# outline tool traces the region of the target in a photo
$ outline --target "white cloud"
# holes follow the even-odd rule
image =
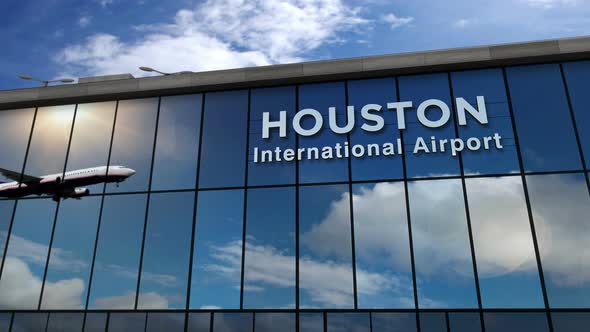
[[[368,22],[358,14],[358,9],[348,6],[341,0],[275,0],[267,1],[225,0],[217,1],[209,0],[199,5],[193,10],[179,10],[171,24],[157,24],[134,27],[144,35],[135,41],[126,41],[112,34],[100,33],[89,36],[83,43],[67,46],[56,55],[55,60],[64,67],[64,71],[97,74],[129,72],[142,75],[136,68],[140,65],[149,65],[164,71],[192,70],[197,71],[253,66],[299,61],[306,53],[323,45],[339,41],[339,36],[342,32],[352,30]]]
[[[91,22],[92,21],[92,17],[91,16],[83,15],[85,16],[81,16],[78,21],[78,25],[82,28],[84,28],[88,26]]]
[[[104,8],[112,4],[113,4],[114,0],[96,0],[97,3]]]
[[[472,24],[472,20],[468,19],[459,19],[453,23],[453,26],[456,28],[462,29],[467,27],[468,25]]]
[[[557,7],[572,6],[577,4],[579,0],[525,0],[528,5],[532,7],[547,9],[549,9]]]
[[[412,17],[397,17],[394,13],[390,13],[381,17],[381,20],[390,25],[391,29],[395,29],[404,25],[411,23],[415,19]]]

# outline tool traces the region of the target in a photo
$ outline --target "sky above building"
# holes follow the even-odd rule
[[[47,79],[65,76],[76,78],[97,75],[131,73],[137,77],[147,75],[136,68],[148,65],[163,71],[202,71],[305,61],[418,51],[577,36],[590,34],[590,0],[460,0],[456,1],[348,0],[221,0],[195,1],[183,0],[167,1],[145,0],[29,0],[25,1],[5,1],[1,3],[0,37],[3,44],[0,60],[0,89],[32,87],[35,83],[18,79],[17,74],[27,74]]]

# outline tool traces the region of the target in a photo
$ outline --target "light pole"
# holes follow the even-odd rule
[[[50,83],[54,83],[58,82],[63,83],[72,83],[76,80],[69,78],[63,78],[52,80],[43,80],[35,78],[29,75],[18,75],[18,77],[24,80],[31,80],[36,81],[43,84],[43,87],[47,87]]]
[[[163,72],[150,67],[142,66],[140,66],[139,69],[145,72],[154,72],[160,74],[164,76],[180,74],[184,74],[193,73],[192,71],[183,71],[171,73]]]

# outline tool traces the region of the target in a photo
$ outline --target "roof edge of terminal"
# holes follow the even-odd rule
[[[439,71],[484,68],[488,67],[538,63],[542,62],[590,59],[590,36],[577,37],[517,43],[480,46],[351,58],[265,66],[137,78],[129,74],[111,75],[100,77],[81,78],[78,84],[0,91],[0,109],[31,107],[131,98],[231,89],[301,83],[321,82],[342,79],[357,79],[378,76],[412,74]]]

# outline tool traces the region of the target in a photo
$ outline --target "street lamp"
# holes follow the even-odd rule
[[[166,76],[170,75],[183,74],[194,73],[191,71],[183,71],[171,73],[163,72],[150,67],[142,66],[140,66],[139,69],[145,72],[153,72]]]
[[[54,83],[58,82],[63,83],[72,83],[76,81],[73,79],[68,78],[64,78],[52,80],[43,80],[35,78],[29,75],[18,75],[18,77],[24,80],[31,80],[39,82],[43,84],[43,87],[47,87],[50,83]]]

